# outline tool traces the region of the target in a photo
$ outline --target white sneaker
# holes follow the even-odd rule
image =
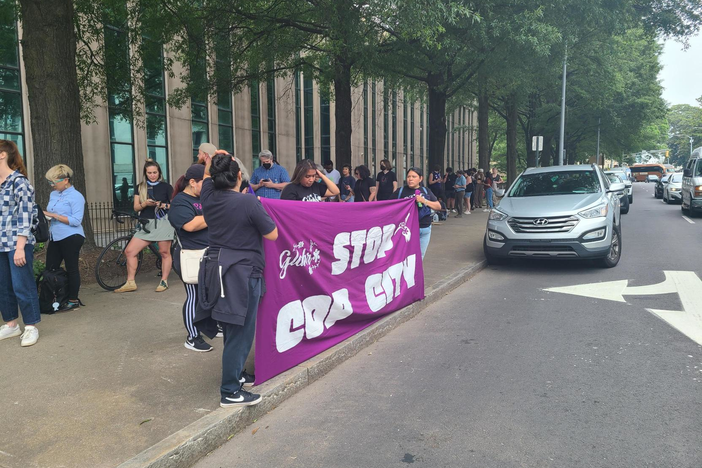
[[[485,208],[487,209],[483,209],[483,212],[488,212],[491,210],[489,209]]]
[[[0,340],[3,340],[9,338],[18,336],[22,334],[21,330],[19,325],[17,323],[14,327],[10,327],[4,323],[0,328]]]
[[[464,214],[470,215],[472,213],[469,211],[464,211]]]
[[[33,326],[26,326],[24,332],[21,337],[22,338],[21,345],[22,347],[26,347],[34,345],[38,341],[39,335],[38,329]]]

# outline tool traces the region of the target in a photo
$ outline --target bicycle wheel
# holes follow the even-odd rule
[[[124,236],[115,239],[103,249],[97,260],[95,270],[95,276],[98,283],[102,288],[112,292],[126,283],[127,279],[127,273],[126,256],[124,251],[132,236]],[[143,256],[141,251],[138,256],[137,274],[140,268]]]

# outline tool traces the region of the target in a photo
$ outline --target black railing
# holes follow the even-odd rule
[[[134,226],[135,220],[129,217],[123,216],[119,219],[125,223],[117,222],[112,216],[113,209],[115,209],[113,203],[109,202],[94,202],[87,204],[88,213],[92,224],[96,245],[100,247],[104,247],[112,240],[120,236],[130,234]],[[117,210],[126,212],[131,211],[120,206]]]

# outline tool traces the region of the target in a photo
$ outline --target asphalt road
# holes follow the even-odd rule
[[[702,347],[645,309],[683,310],[678,294],[626,297],[626,303],[548,292],[544,289],[605,281],[629,280],[629,287],[662,283],[665,270],[693,271],[702,277],[702,218],[683,219],[679,206],[668,206],[653,198],[653,184],[637,183],[630,213],[623,217],[623,257],[618,267],[608,270],[581,263],[521,263],[489,268],[418,316],[289,400],[195,466],[202,468],[239,466],[256,467],[511,467],[702,467]]]

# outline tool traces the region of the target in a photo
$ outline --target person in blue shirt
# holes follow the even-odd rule
[[[80,304],[78,296],[81,281],[79,266],[79,254],[85,239],[85,235],[82,225],[85,206],[85,197],[72,186],[73,170],[65,164],[59,164],[49,169],[45,176],[48,182],[54,189],[50,195],[50,200],[44,213],[50,224],[51,239],[48,245],[46,257],[46,268],[50,271],[60,268],[63,261],[68,275],[68,301],[62,310],[70,310],[78,308]]]
[[[259,153],[260,167],[255,169],[249,181],[251,187],[258,196],[263,198],[280,199],[282,190],[290,183],[290,178],[285,168],[273,162],[273,155],[269,150],[264,150]]]
[[[456,173],[457,175],[456,180],[453,187],[455,191],[455,204],[457,212],[456,218],[459,218],[463,216],[463,211],[462,204],[464,196],[466,192],[466,179],[462,170],[460,170]]]

